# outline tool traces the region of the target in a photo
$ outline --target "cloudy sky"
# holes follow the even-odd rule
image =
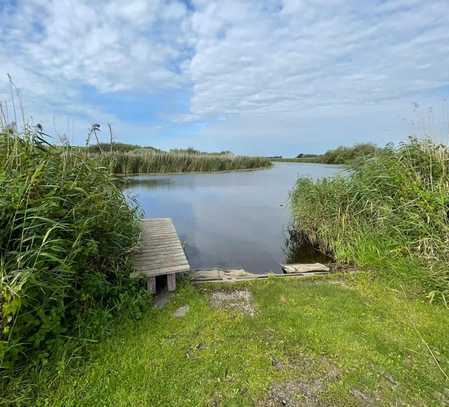
[[[116,138],[122,141],[167,148],[192,146],[205,150],[231,150],[239,153],[295,155],[299,152],[319,152],[336,145],[367,141],[383,144],[389,141],[397,141],[418,130],[447,134],[447,97],[449,93],[449,1],[445,0],[128,0],[105,1],[63,0],[0,0],[0,100],[9,99],[7,73],[11,74],[22,96],[26,114],[44,125],[49,133],[68,135],[73,143],[83,143],[90,123],[112,124]]]

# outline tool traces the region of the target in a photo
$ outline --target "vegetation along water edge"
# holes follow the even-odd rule
[[[447,265],[449,258],[449,193],[449,150],[447,146],[433,143],[427,140],[412,139],[397,146],[390,145],[352,168],[349,175],[315,181],[300,178],[291,196],[291,205],[296,226],[315,244],[325,252],[330,253],[341,263],[352,263],[363,268],[372,268],[385,273],[389,278],[405,283],[425,296],[447,303],[449,292],[449,273]]]
[[[290,199],[296,232],[343,265],[347,264],[370,273],[342,274],[306,281],[282,279],[238,284],[225,287],[210,286],[196,287],[186,280],[161,311],[150,307],[145,290],[128,277],[132,270],[131,253],[137,242],[139,209],[130,205],[116,185],[109,167],[98,160],[99,154],[49,145],[39,133],[29,129],[22,136],[8,130],[1,132],[0,200],[1,222],[1,402],[5,405],[94,406],[100,398],[107,405],[253,405],[266,406],[302,402],[335,405],[389,405],[397,403],[436,405],[447,403],[449,355],[445,338],[449,335],[447,306],[448,286],[447,262],[448,210],[448,147],[414,139],[397,146],[389,146],[358,162],[346,176],[319,180],[299,179]],[[180,318],[177,309],[186,311]]]

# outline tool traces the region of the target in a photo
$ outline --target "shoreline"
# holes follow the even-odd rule
[[[168,176],[179,175],[202,174],[220,174],[234,172],[249,172],[263,170],[267,170],[272,168],[272,165],[268,167],[247,168],[249,169],[242,168],[240,169],[221,170],[211,171],[198,171],[164,172],[141,173],[123,174],[112,174],[113,176],[122,177],[126,177],[149,176]]]
[[[348,166],[344,164],[336,164],[314,163],[297,162],[281,161],[272,161],[272,165],[268,167],[244,168],[223,170],[209,171],[189,171],[167,172],[136,173],[126,174],[112,174],[113,176],[120,177],[126,177],[149,176],[167,176],[180,175],[203,174],[220,174],[234,172],[248,172],[264,170],[268,170],[272,168],[274,163],[285,163],[294,164],[311,165],[315,166],[318,165],[323,166],[340,167],[344,168]]]

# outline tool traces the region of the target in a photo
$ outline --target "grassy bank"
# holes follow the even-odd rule
[[[200,154],[153,152],[143,151],[145,152],[106,152],[92,157],[101,165],[110,169],[113,174],[127,175],[136,174],[165,173],[190,172],[208,172],[247,169],[266,168],[271,166],[270,160],[259,157],[253,157],[226,155]]]
[[[447,266],[449,259],[449,222],[448,218],[449,202],[449,150],[446,146],[436,145],[426,141],[411,140],[396,147],[388,147],[353,168],[351,176],[323,180],[315,182],[307,179],[299,179],[291,198],[291,202],[297,228],[305,232],[309,239],[325,251],[333,253],[336,259],[343,263],[354,263],[360,267],[373,268],[417,291],[421,294],[446,302],[449,297],[449,270]]]
[[[396,148],[390,147],[354,168],[349,177],[317,181],[299,180],[291,201],[299,234],[334,255],[338,261],[381,271],[382,279],[375,273],[360,273],[307,280],[271,278],[246,284],[196,287],[185,281],[162,310],[144,308],[148,298],[128,277],[131,267],[127,256],[135,244],[137,215],[114,185],[110,168],[93,155],[48,146],[37,133],[19,137],[2,132],[0,173],[1,371],[0,404],[31,406],[98,406],[150,405],[155,406],[240,406],[317,405],[348,406],[383,405],[449,405],[449,347],[449,315],[446,302],[448,287],[448,175],[449,153],[446,147],[414,141]],[[415,294],[437,299],[437,305],[416,299]],[[99,342],[95,341],[108,333],[114,334]],[[174,314],[182,306],[185,313]]]
[[[52,147],[37,133],[29,131],[21,135],[8,131],[0,131],[0,356],[1,391],[6,382],[20,371],[53,363],[57,353],[69,356],[106,332],[113,316],[128,309],[137,314],[145,299],[139,288],[128,278],[131,268],[127,255],[136,243],[138,216],[135,209],[130,208],[121,192],[114,184],[108,170],[99,167],[95,161],[65,149]]]
[[[276,279],[235,286],[197,288],[189,285],[180,288],[163,310],[152,309],[139,323],[123,323],[113,336],[97,346],[88,364],[78,369],[64,371],[50,382],[44,374],[36,383],[37,406],[97,406],[100,399],[104,406],[236,406],[327,405],[331,406],[412,405],[438,406],[448,402],[447,383],[444,372],[449,370],[449,355],[446,341],[449,334],[449,315],[444,308],[414,301],[362,276],[352,277],[335,276],[332,280],[307,281]],[[175,318],[174,311],[185,304],[190,307],[184,317]],[[238,297],[236,291],[247,295]]]

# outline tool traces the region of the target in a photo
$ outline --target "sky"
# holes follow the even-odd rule
[[[111,124],[116,141],[155,146],[164,149],[191,146],[204,151],[230,150],[238,154],[294,156],[299,153],[321,152],[339,145],[370,142],[380,145],[403,140],[411,134],[428,133],[443,140],[448,137],[449,53],[449,0],[110,0],[22,0],[0,0],[0,101],[10,100],[9,72],[20,94],[26,117],[34,123],[42,123],[46,132],[58,137],[64,135],[74,144],[84,144],[91,123],[100,123],[102,140],[108,140],[107,123]]]

